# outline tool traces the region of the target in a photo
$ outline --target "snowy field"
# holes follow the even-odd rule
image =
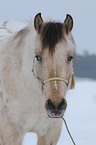
[[[96,145],[96,81],[95,81],[83,79],[81,80],[76,80],[76,85],[74,90],[70,90],[67,94],[67,100],[68,106],[64,117],[66,120],[70,131],[76,143],[76,145]],[[0,39],[1,39],[23,28],[25,25],[20,22],[12,21],[7,21],[3,22],[0,22]],[[63,123],[62,132],[60,138],[57,145],[72,145],[72,143],[69,137],[64,124]],[[37,143],[37,138],[36,134],[32,133],[27,133],[24,139],[23,145],[36,145]]]
[[[84,79],[86,80],[76,80],[76,85],[74,90],[70,90],[67,94],[67,100],[68,104],[67,109],[65,114],[65,118],[67,122],[69,129],[70,130],[73,137],[76,143],[76,145],[96,145],[96,81],[88,80]],[[59,140],[57,145],[72,145],[72,143],[69,137],[64,124],[63,125],[62,132]],[[25,136],[23,145],[36,145],[37,141],[37,137],[36,134],[29,133]]]

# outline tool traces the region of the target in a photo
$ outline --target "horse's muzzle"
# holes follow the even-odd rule
[[[63,100],[57,105],[53,105],[55,104],[49,99],[48,99],[45,105],[48,115],[50,118],[61,118],[64,114],[65,111],[67,107],[67,103],[65,99],[61,99]]]

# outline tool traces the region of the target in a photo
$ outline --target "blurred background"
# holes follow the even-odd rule
[[[20,27],[24,27],[26,25],[32,20],[34,20],[35,15],[39,12],[43,13],[42,14],[43,19],[50,18],[57,21],[63,22],[66,16],[66,14],[70,14],[73,17],[74,21],[74,25],[72,33],[76,43],[76,48],[77,56],[75,62],[74,69],[74,73],[76,78],[76,82],[75,89],[71,91],[67,94],[67,99],[68,105],[67,110],[64,117],[66,119],[72,134],[75,139],[77,145],[96,145],[96,80],[95,82],[96,76],[96,0],[42,0],[4,0],[0,1],[0,24],[4,26],[5,24],[2,22],[5,21],[15,20],[10,23],[8,23],[7,28],[13,31],[16,29],[20,30]],[[71,145],[71,142],[69,138],[64,125],[63,126],[61,136],[59,140],[58,145]],[[37,137],[35,133],[35,137],[31,132],[31,134],[27,134],[24,139],[23,145],[32,145],[32,144],[36,145],[37,141]],[[4,32],[6,36],[6,32],[0,30],[0,35],[4,34]],[[22,22],[20,23],[17,22]]]

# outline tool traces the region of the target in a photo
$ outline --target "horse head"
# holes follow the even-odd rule
[[[49,117],[55,118],[56,117],[62,117],[65,111],[67,106],[66,95],[66,90],[74,88],[74,81],[73,66],[75,55],[75,49],[74,40],[71,34],[71,31],[73,27],[73,21],[72,17],[68,14],[67,13],[66,18],[63,23],[55,22],[44,22],[41,16],[41,12],[35,16],[34,21],[34,27],[36,31],[37,38],[41,42],[37,46],[35,50],[35,54],[33,64],[33,72],[34,76],[41,85],[42,87],[43,96],[45,99],[45,107],[47,111]]]

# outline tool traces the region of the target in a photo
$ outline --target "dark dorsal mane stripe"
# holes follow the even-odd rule
[[[63,24],[62,23],[48,22],[47,24],[46,22],[42,30],[41,35],[42,45],[43,49],[48,48],[49,48],[50,53],[51,52],[54,52],[55,50],[55,45],[64,37],[63,30]]]

